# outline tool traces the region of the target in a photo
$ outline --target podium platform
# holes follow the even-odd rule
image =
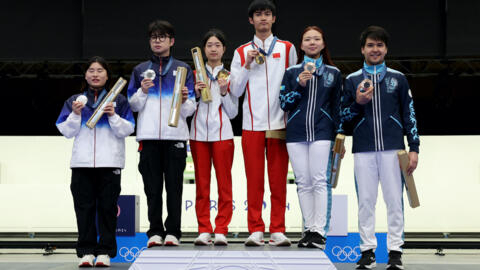
[[[205,270],[215,270],[219,269],[226,270],[274,270],[278,269],[285,270],[295,269],[310,270],[328,270],[337,269],[322,250],[316,249],[299,248],[295,246],[289,247],[272,247],[267,245],[260,247],[247,247],[242,244],[231,244],[227,246],[204,246],[182,245],[178,247],[157,247],[143,250],[136,260],[128,270],[151,270],[155,269],[170,270],[186,269]]]

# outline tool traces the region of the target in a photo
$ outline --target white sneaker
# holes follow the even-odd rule
[[[95,256],[91,254],[87,254],[89,255],[84,255],[80,260],[78,266],[81,267],[93,267],[94,263],[93,262],[95,258]]]
[[[223,234],[215,234],[214,245],[219,245],[224,246],[228,245],[228,242],[226,236]]]
[[[291,245],[291,241],[283,234],[285,233],[277,232],[271,234],[269,244],[273,246],[289,246]]]
[[[257,231],[259,232],[254,232],[249,236],[245,242],[245,245],[248,246],[260,246],[264,245],[263,232]]]
[[[210,233],[201,233],[194,241],[194,245],[210,245],[212,242]]]
[[[98,255],[96,260],[95,267],[110,267],[110,259],[109,255]]]
[[[177,246],[181,243],[180,242],[175,236],[171,235],[166,235],[164,243],[165,246]]]
[[[150,248],[154,246],[162,246],[163,244],[163,240],[161,236],[157,235],[152,235],[154,236],[150,237],[147,243],[147,247]]]

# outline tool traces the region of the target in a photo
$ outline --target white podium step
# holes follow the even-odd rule
[[[128,270],[158,270],[156,269],[168,270],[178,269],[199,270],[278,270],[276,269],[287,270],[299,269],[306,270],[329,270],[336,269],[324,252],[317,249],[300,249],[296,247],[272,247],[268,246],[258,247],[246,247],[242,244],[231,244],[226,247],[209,246],[203,247],[187,246],[183,245],[179,247],[157,247],[143,251]]]

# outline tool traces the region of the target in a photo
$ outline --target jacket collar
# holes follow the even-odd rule
[[[162,66],[166,66],[166,65],[170,59],[172,57],[170,56],[165,57],[161,57],[154,55],[152,55],[150,60],[154,63],[156,64],[160,64],[160,60],[162,62]]]
[[[383,80],[387,72],[387,68],[384,62],[378,65],[367,65],[365,61],[362,70],[362,72],[365,78],[370,77],[371,77],[375,74],[377,77],[377,81],[380,82]]]
[[[264,41],[263,41],[255,35],[253,40],[256,46],[265,50],[268,50],[274,38],[273,34],[272,34]]]
[[[363,69],[369,74],[382,73],[386,68],[385,60],[383,63],[376,65],[369,65],[364,61]]]
[[[223,69],[224,67],[223,62],[221,65],[217,66],[216,67],[212,69],[212,67],[211,67],[206,63],[205,62],[205,66],[209,73],[213,75],[213,77],[216,77],[219,71]]]
[[[308,63],[311,62],[315,64],[316,68],[320,68],[323,64],[323,58],[322,54],[319,58],[315,59],[309,57],[305,55],[304,58],[304,63]]]

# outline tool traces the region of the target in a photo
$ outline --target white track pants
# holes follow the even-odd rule
[[[359,230],[361,241],[360,247],[361,251],[377,248],[377,240],[375,236],[375,211],[378,192],[378,184],[381,184],[382,191],[387,210],[387,220],[388,224],[387,245],[388,250],[402,251],[404,226],[403,197],[403,182],[396,150],[389,151],[354,153],[354,165],[355,177],[358,200],[358,214]]]
[[[331,192],[330,175],[327,170],[328,165],[330,161],[332,146],[332,142],[325,140],[312,142],[287,143],[287,148],[290,160],[295,176],[300,206],[304,220],[305,230],[315,231],[326,237],[328,231],[331,211]]]

